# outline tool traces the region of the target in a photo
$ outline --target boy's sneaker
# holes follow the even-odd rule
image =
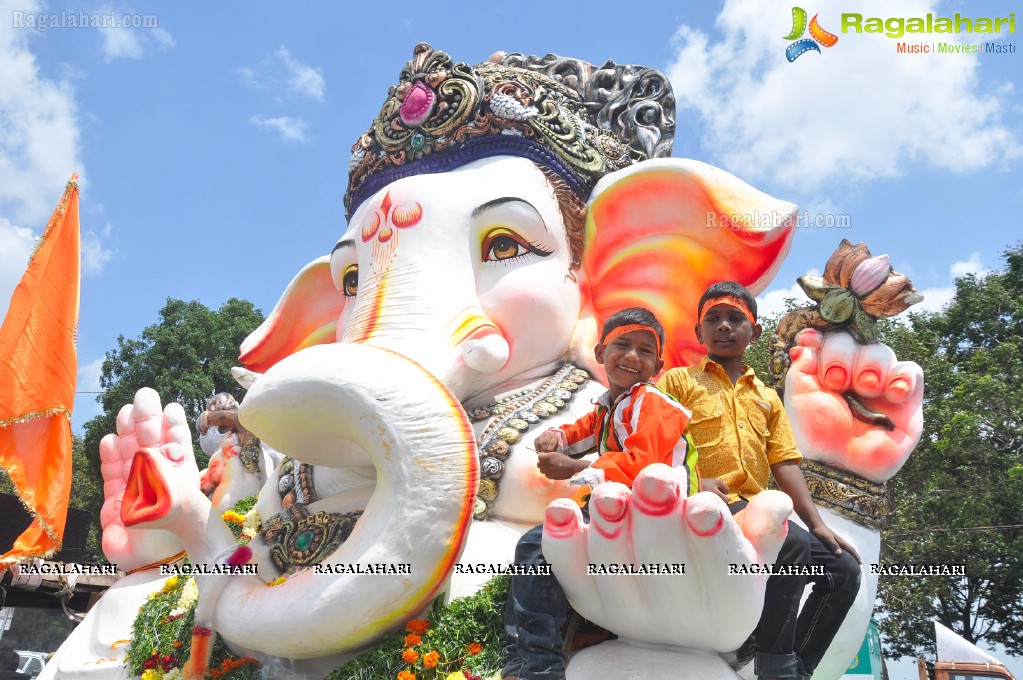
[[[747,665],[754,659],[756,651],[756,641],[755,634],[751,634],[749,638],[736,650],[732,652],[722,653],[719,656],[731,667],[733,671],[738,671]]]

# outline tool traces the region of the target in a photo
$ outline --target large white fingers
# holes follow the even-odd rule
[[[592,492],[590,500],[590,524],[588,534],[589,562],[598,568],[606,565],[611,571],[617,567],[611,565],[632,564],[637,562],[633,546],[629,507],[631,492],[625,485],[614,482],[608,482],[597,486]],[[641,585],[635,577],[618,575],[599,575],[595,577],[596,586],[607,612],[624,612],[642,600]]]
[[[156,391],[150,388],[142,388],[136,393],[132,415],[136,439],[140,448],[149,447],[157,447],[164,443],[163,411],[159,396]]]
[[[604,611],[593,575],[587,575],[587,567],[590,562],[587,539],[589,528],[584,522],[580,508],[570,499],[555,499],[547,507],[542,543],[543,554],[565,590],[566,596],[581,615],[591,620],[602,619]]]
[[[723,501],[711,492],[702,492],[688,499],[684,521],[691,534],[690,568],[687,564],[687,578],[698,578],[703,585],[693,606],[699,605],[706,610],[705,624],[691,633],[693,642],[685,644],[725,652],[738,648],[756,626],[763,600],[763,590],[760,577],[746,573],[732,573],[733,566],[741,569],[757,562],[756,552],[739,530]]]
[[[821,382],[827,389],[840,393],[844,392],[850,389],[852,382],[858,347],[854,338],[846,332],[837,332],[827,335],[820,351],[819,377]]]
[[[757,551],[760,562],[771,563],[775,561],[787,534],[787,520],[793,509],[791,498],[783,492],[770,490],[756,495],[737,519],[743,533]]]
[[[889,370],[887,378],[887,384],[884,395],[889,402],[900,404],[908,404],[919,403],[922,399],[922,394],[924,386],[924,379],[923,372],[920,366],[914,362],[896,362]]]
[[[852,376],[851,386],[853,391],[859,396],[870,399],[880,397],[888,384],[888,375],[890,367],[896,362],[894,352],[885,345],[875,343],[859,347]]]

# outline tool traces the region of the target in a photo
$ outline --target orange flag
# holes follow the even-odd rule
[[[0,464],[8,473],[33,520],[8,553],[0,557],[0,569],[14,561],[34,557],[49,557],[61,548],[70,494],[72,442],[70,423],[77,375],[76,337],[79,308],[80,238],[77,174],[73,174],[61,200],[47,224],[26,271],[12,297],[10,307],[0,329]]]

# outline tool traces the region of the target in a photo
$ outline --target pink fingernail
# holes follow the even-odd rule
[[[899,378],[892,381],[889,386],[889,392],[899,396],[905,396],[909,394],[910,389],[910,385],[908,381],[901,378]]]
[[[848,378],[848,373],[845,368],[838,366],[831,366],[825,370],[825,382],[830,386],[839,387],[845,385]]]
[[[860,374],[858,381],[858,385],[862,390],[874,392],[880,387],[880,375],[874,371],[865,371]]]
[[[678,485],[669,481],[649,476],[643,476],[637,479],[633,487],[633,504],[644,514],[652,516],[663,516],[672,512],[678,502],[680,494]]]
[[[715,534],[723,527],[724,521],[723,516],[719,508],[703,504],[689,504],[689,510],[686,514],[686,519],[689,526],[693,533],[699,536],[710,536]]]

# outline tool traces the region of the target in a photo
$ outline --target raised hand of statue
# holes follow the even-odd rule
[[[574,608],[583,616],[626,639],[727,652],[737,649],[754,629],[760,616],[767,576],[751,566],[774,562],[787,531],[785,521],[792,509],[791,499],[781,492],[767,491],[757,495],[745,510],[733,517],[724,502],[708,491],[686,498],[680,488],[678,471],[656,463],[643,470],[630,488],[614,482],[597,485],[590,498],[590,524],[584,522],[577,504],[564,498],[553,501],[548,507],[543,539],[543,552]],[[623,565],[648,566],[664,572],[633,575],[623,571]]]
[[[104,503],[101,510],[102,542],[104,554],[122,570],[129,571],[174,555],[182,550],[181,542],[172,534],[163,530],[126,528],[121,519],[121,504],[135,452],[142,448],[156,448],[191,483],[198,485],[199,475],[194,456],[190,432],[184,411],[178,403],[172,403],[162,410],[159,395],[151,388],[142,388],[136,394],[134,403],[121,407],[116,420],[116,434],[107,434],[100,442],[101,471],[104,481]]]
[[[881,344],[861,344],[843,330],[826,334],[814,329],[800,331],[790,353],[792,362],[785,379],[784,403],[801,452],[812,460],[846,469],[875,482],[884,482],[900,469],[919,440],[922,430],[923,372],[917,364],[898,360],[891,349]]]

